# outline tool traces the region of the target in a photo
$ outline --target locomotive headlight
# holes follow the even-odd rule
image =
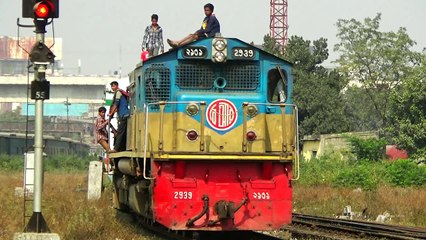
[[[222,40],[218,40],[213,44],[215,49],[218,51],[223,51],[226,47],[227,44]]]
[[[227,41],[225,38],[219,37],[215,37],[212,41],[212,61],[218,63],[222,63],[226,62],[227,58]]]
[[[199,109],[198,105],[194,103],[191,103],[187,105],[186,110],[187,114],[191,116],[195,116],[197,113],[198,115]]]
[[[257,107],[254,105],[248,105],[247,108],[247,115],[251,117],[252,118],[257,115],[258,111]]]
[[[222,52],[217,52],[214,54],[214,58],[215,62],[224,62],[226,59],[226,57],[224,53]]]

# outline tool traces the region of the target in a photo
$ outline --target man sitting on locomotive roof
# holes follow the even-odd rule
[[[213,15],[214,7],[211,3],[207,3],[209,4],[204,5],[204,12],[206,16],[203,21],[201,28],[194,33],[187,36],[181,40],[179,41],[175,41],[168,39],[167,40],[168,43],[171,47],[176,48],[187,44],[191,42],[202,38],[213,37],[218,33],[220,32],[220,24],[215,15]]]

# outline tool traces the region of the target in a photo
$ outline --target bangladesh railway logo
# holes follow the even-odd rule
[[[232,102],[225,99],[217,99],[210,104],[207,109],[206,113],[206,117],[207,121],[213,129],[221,131],[225,131],[233,127],[237,120],[238,114],[237,110],[235,106]]]

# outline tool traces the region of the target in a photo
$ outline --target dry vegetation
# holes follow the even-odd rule
[[[308,186],[294,186],[294,211],[300,213],[330,217],[337,215],[341,215],[345,206],[350,205],[353,212],[361,212],[365,210],[365,215],[358,218],[364,220],[375,220],[379,214],[389,213],[392,217],[387,223],[391,224],[420,227],[426,227],[426,210],[425,206],[426,198],[426,187],[418,188],[380,187],[374,191],[362,191],[361,189],[351,190],[353,189],[334,188],[326,186],[306,187]]]
[[[122,217],[117,217],[117,213],[112,207],[111,194],[104,194],[100,200],[96,201],[86,201],[87,193],[87,173],[67,174],[52,174],[46,173],[44,187],[42,203],[42,212],[48,225],[52,232],[59,234],[60,237],[67,240],[98,239],[128,240],[133,239],[157,239],[151,234],[137,228],[137,225],[127,218],[123,218],[123,214],[118,215]],[[16,187],[22,186],[22,174],[10,174],[0,173],[0,213],[0,239],[12,239],[15,232],[22,232],[24,227],[23,212],[23,198],[15,196],[14,192]],[[32,212],[32,206],[30,206],[30,212]]]
[[[146,239],[155,239],[150,233],[146,233],[129,220],[118,218],[117,213],[111,206],[110,194],[106,194],[98,201],[86,201],[87,173],[67,174],[56,174],[46,173],[44,187],[42,212],[51,230],[60,235],[61,239],[71,240],[76,239],[111,239],[115,240]],[[330,216],[341,212],[344,206],[351,205],[353,211],[361,211],[366,208],[371,220],[375,219],[377,215],[387,211],[393,216],[391,223],[411,226],[426,227],[426,210],[424,206],[426,199],[426,188],[395,188],[381,187],[375,191],[362,191],[332,188],[327,186],[308,187],[296,185],[294,191],[294,205],[295,211],[302,213],[326,216]],[[23,215],[23,199],[14,195],[15,187],[22,186],[22,174],[16,173],[0,173],[0,202],[0,239],[12,239],[13,233],[22,231],[24,226]]]

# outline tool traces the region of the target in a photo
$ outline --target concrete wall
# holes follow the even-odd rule
[[[45,146],[44,151],[47,155],[66,154],[75,154],[81,156],[85,156],[89,153],[90,149],[89,145],[68,139],[55,138],[50,136],[44,136],[43,145]],[[17,155],[23,154],[28,150],[33,149],[34,140],[32,135],[29,135],[27,140],[24,134],[6,134],[0,133],[0,154]]]
[[[362,138],[378,138],[377,132],[349,132],[351,133],[329,134],[324,134],[317,137],[309,136],[305,136],[302,140],[303,143],[302,154],[305,160],[309,160],[313,158],[321,156],[329,152],[338,151],[349,150],[349,144],[345,137],[346,135],[356,136]]]

